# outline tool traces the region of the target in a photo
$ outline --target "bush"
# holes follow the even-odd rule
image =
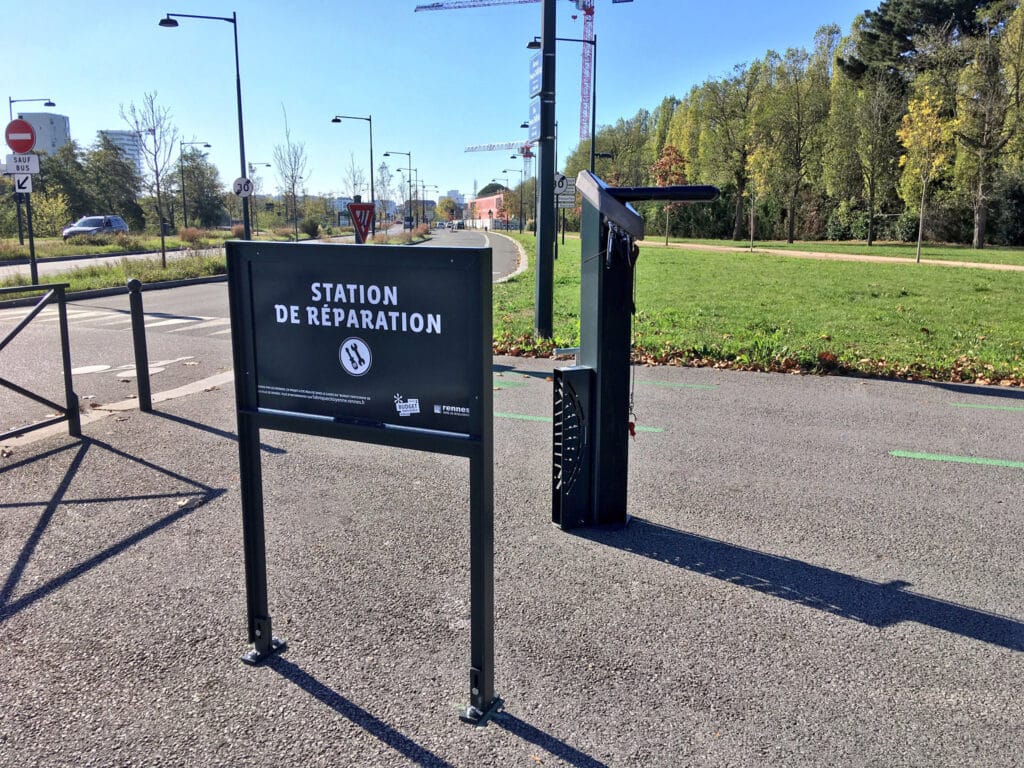
[[[317,238],[319,235],[320,226],[318,221],[311,217],[306,217],[300,224],[300,230],[311,238]]]
[[[180,240],[191,246],[195,247],[203,240],[203,232],[197,228],[191,227],[179,229],[178,236]]]
[[[232,226],[231,230],[233,239],[240,239],[244,237],[245,232],[243,224],[237,224]]]

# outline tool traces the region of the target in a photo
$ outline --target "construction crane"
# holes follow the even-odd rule
[[[465,152],[495,151],[504,150],[513,150],[523,158],[524,166],[524,178],[529,178],[531,175],[531,159],[535,156],[533,152],[532,145],[528,142],[508,142],[472,145],[465,148]]]
[[[586,41],[582,46],[579,136],[581,141],[589,140],[591,128],[591,113],[593,80],[594,34],[594,0],[571,0],[583,15],[583,29],[582,40]],[[414,12],[425,11],[450,10],[501,5],[535,3],[541,0],[447,0],[443,2],[435,2],[414,7]],[[613,3],[631,2],[634,0],[612,0]]]

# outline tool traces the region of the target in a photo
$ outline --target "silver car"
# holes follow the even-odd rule
[[[104,215],[100,216],[87,216],[80,219],[71,226],[66,228],[61,232],[64,240],[77,235],[111,234],[121,232],[127,233],[129,229],[127,224],[119,215]]]

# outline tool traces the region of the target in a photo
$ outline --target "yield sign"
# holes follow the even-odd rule
[[[375,206],[373,203],[350,203],[347,207],[351,216],[356,235],[356,241],[361,244],[365,243],[372,224]]]
[[[21,154],[30,152],[35,146],[36,138],[36,134],[32,125],[26,121],[21,119],[14,119],[6,126],[5,135],[6,142],[13,152]]]

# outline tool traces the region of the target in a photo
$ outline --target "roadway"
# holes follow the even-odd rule
[[[497,233],[472,230],[459,230],[452,232],[445,230],[433,230],[431,239],[416,247],[492,247],[495,280],[500,280],[514,274],[519,267],[525,265],[525,257],[521,257],[516,242]],[[148,260],[160,258],[159,252],[137,254],[105,256],[84,256],[78,259],[37,260],[37,269],[40,282],[56,282],[58,274],[85,266],[116,265],[125,260]],[[32,272],[28,263],[0,265],[0,281],[8,280],[17,275],[29,276]],[[168,261],[191,255],[192,251],[168,251],[167,255]],[[205,249],[203,253],[221,253],[219,249]],[[351,237],[334,242],[351,242]]]

